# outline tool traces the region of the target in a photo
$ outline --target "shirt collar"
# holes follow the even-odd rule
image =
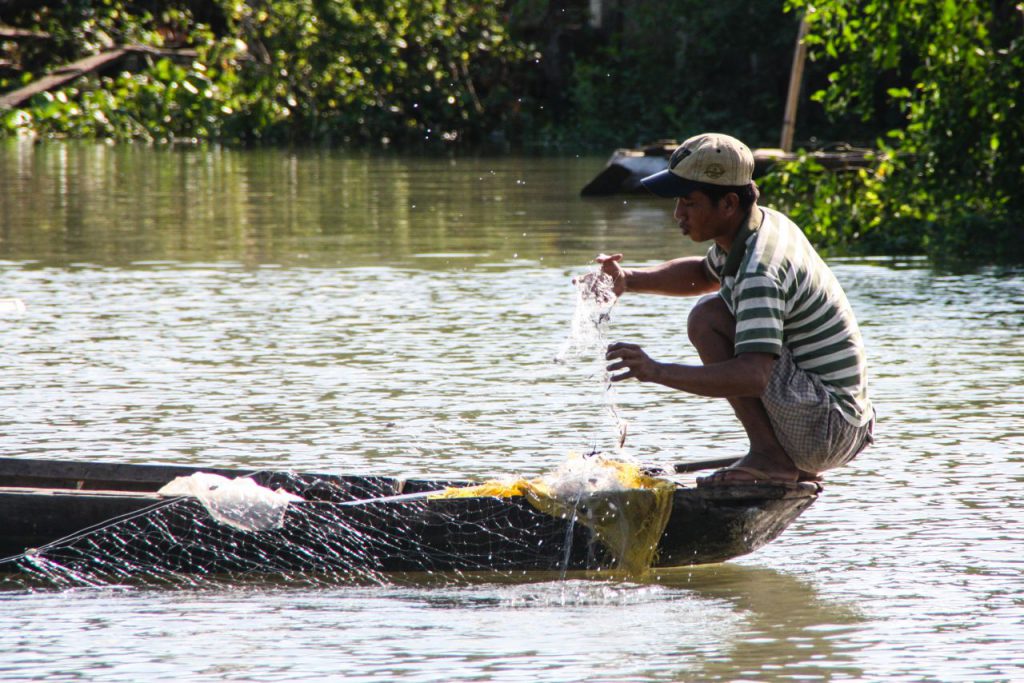
[[[764,213],[755,203],[747,216],[736,235],[728,252],[723,271],[723,276],[734,277],[737,273],[746,250],[746,244],[749,237],[761,227],[764,217]]]

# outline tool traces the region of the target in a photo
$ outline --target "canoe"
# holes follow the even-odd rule
[[[542,513],[521,496],[435,499],[417,495],[474,482],[178,466],[0,458],[0,566],[0,574],[58,567],[65,575],[125,578],[135,575],[207,574],[228,575],[327,573],[377,578],[392,572],[510,572],[601,570],[615,567],[616,555],[587,524],[581,522],[596,505],[622,502],[605,492],[583,502],[570,516]],[[671,514],[658,542],[653,567],[669,567],[721,562],[753,551],[778,537],[788,525],[815,501],[821,486],[809,483],[787,485],[765,484],[704,488],[673,481]],[[197,499],[158,495],[157,491],[171,480],[198,472],[251,479],[270,490],[279,488],[302,497],[305,501],[288,505],[280,529],[248,532],[217,522]]]
[[[672,141],[662,141],[640,148],[624,148],[615,150],[604,167],[581,191],[581,195],[587,197],[648,192],[641,185],[641,179],[667,168],[668,159],[679,143]],[[800,154],[788,153],[776,148],[760,148],[752,151],[755,163],[754,174],[755,179],[767,174],[775,164],[804,157],[811,159],[825,168],[834,171],[841,171],[867,167],[878,155],[872,150],[843,146],[833,149],[804,152]]]

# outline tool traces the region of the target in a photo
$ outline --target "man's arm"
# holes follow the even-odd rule
[[[767,387],[776,357],[768,353],[744,353],[724,361],[707,365],[689,365],[662,363],[653,360],[636,344],[619,342],[609,345],[605,359],[619,361],[608,366],[609,372],[625,369],[627,371],[611,377],[613,382],[634,378],[640,381],[657,383],[675,389],[707,397],[724,398],[760,397]]]
[[[612,276],[615,294],[619,296],[624,292],[650,293],[675,296],[698,295],[718,291],[719,283],[707,274],[702,257],[685,257],[672,260],[653,267],[626,269],[621,266],[622,254],[616,254],[609,256],[602,254],[595,259],[601,266],[602,272]]]

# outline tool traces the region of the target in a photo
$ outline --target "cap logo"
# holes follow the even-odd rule
[[[720,163],[709,163],[705,170],[705,175],[713,179],[718,179],[726,173],[725,169]]]
[[[673,169],[687,157],[692,153],[690,149],[679,148],[674,151],[670,158],[669,164],[669,168]]]

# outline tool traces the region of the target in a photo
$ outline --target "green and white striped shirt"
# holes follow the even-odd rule
[[[774,210],[755,207],[728,253],[716,244],[709,251],[705,259],[706,270],[720,283],[720,294],[737,320],[735,353],[760,352],[779,355],[784,345],[789,349],[798,367],[819,377],[846,419],[857,427],[866,423],[874,416],[867,391],[866,358],[857,322],[846,296],[834,275],[798,228],[788,217]],[[757,226],[758,208],[764,214],[761,224]]]

